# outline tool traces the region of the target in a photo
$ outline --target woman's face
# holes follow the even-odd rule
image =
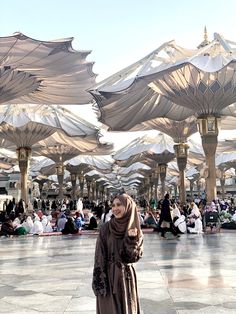
[[[115,217],[115,218],[120,219],[118,218],[122,218],[125,213],[125,207],[120,201],[118,198],[115,198],[112,204],[112,212]]]

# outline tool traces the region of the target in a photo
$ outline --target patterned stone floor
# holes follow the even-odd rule
[[[174,313],[185,314],[236,313],[236,260],[235,247],[236,233],[222,233],[203,235],[183,235],[177,240],[161,240],[157,233],[145,234],[144,257],[136,265],[139,292],[143,314],[170,314]],[[59,314],[64,313],[95,314],[95,298],[91,289],[91,279],[93,263],[93,258],[96,236],[83,235],[79,236],[24,237],[11,239],[7,238],[0,238],[0,313],[36,313]]]

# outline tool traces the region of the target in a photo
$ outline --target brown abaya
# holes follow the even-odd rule
[[[97,314],[140,314],[140,309],[137,290],[137,283],[135,271],[132,263],[137,262],[142,254],[142,249],[143,237],[138,218],[136,206],[135,202],[128,195],[124,194],[116,197],[125,205],[126,211],[125,216],[119,219],[114,217],[108,222],[102,225],[99,234],[96,245],[94,269],[93,274],[93,290],[97,298]],[[128,234],[129,229],[137,228],[137,236],[130,237]]]

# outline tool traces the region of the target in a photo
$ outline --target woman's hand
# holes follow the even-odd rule
[[[137,228],[133,228],[135,229],[129,229],[128,231],[128,235],[129,237],[133,237],[137,236],[138,232],[137,233]]]

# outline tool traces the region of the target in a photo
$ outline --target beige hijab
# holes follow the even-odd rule
[[[136,204],[131,197],[127,194],[121,194],[123,195],[118,195],[114,198],[116,198],[120,200],[121,204],[125,206],[125,212],[122,218],[116,219],[118,218],[113,217],[109,222],[109,226],[110,230],[114,235],[115,237],[122,238],[128,235],[128,231],[131,229],[137,229],[137,235],[139,238],[142,234],[142,233],[138,216]]]

